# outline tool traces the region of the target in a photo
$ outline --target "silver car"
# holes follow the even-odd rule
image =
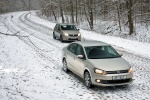
[[[110,45],[106,43],[98,41],[78,41],[70,44],[62,49],[62,54],[63,70],[66,72],[70,71],[69,70],[73,72],[79,76],[84,79],[85,84],[89,89],[92,85],[103,86],[108,86],[127,85],[133,82],[133,73],[131,65],[117,53],[117,51]]]
[[[80,34],[79,29],[77,29],[75,25],[71,24],[56,24],[53,31],[53,38],[55,38],[53,39],[60,38],[60,40],[61,42],[66,41],[72,41],[76,40],[80,41],[81,39],[81,32]]]

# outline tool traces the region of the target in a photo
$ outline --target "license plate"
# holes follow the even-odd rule
[[[72,39],[77,39],[77,37],[69,37]]]
[[[114,76],[112,77],[114,81],[115,80],[122,80],[127,78],[127,76],[126,75],[122,75],[120,76]]]

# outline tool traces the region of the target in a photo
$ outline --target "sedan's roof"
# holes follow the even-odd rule
[[[83,46],[83,47],[90,46],[99,46],[110,45],[106,43],[105,42],[92,40],[89,40],[85,41],[78,41],[73,43],[77,43]]]

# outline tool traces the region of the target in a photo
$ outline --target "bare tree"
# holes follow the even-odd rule
[[[133,4],[131,3],[134,1],[130,0],[127,0],[127,5],[128,13],[128,17],[129,29],[130,29],[129,32],[130,35],[133,34],[133,28],[134,28],[132,16],[132,8]]]

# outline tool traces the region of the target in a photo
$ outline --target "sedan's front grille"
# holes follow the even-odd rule
[[[132,81],[132,79],[126,79],[124,80],[101,80],[101,83],[106,84],[116,84],[123,83],[127,83]]]
[[[128,73],[128,70],[119,70],[117,71],[106,71],[107,74],[119,74],[124,73]]]
[[[74,37],[79,36],[76,34],[69,34],[69,36]]]

